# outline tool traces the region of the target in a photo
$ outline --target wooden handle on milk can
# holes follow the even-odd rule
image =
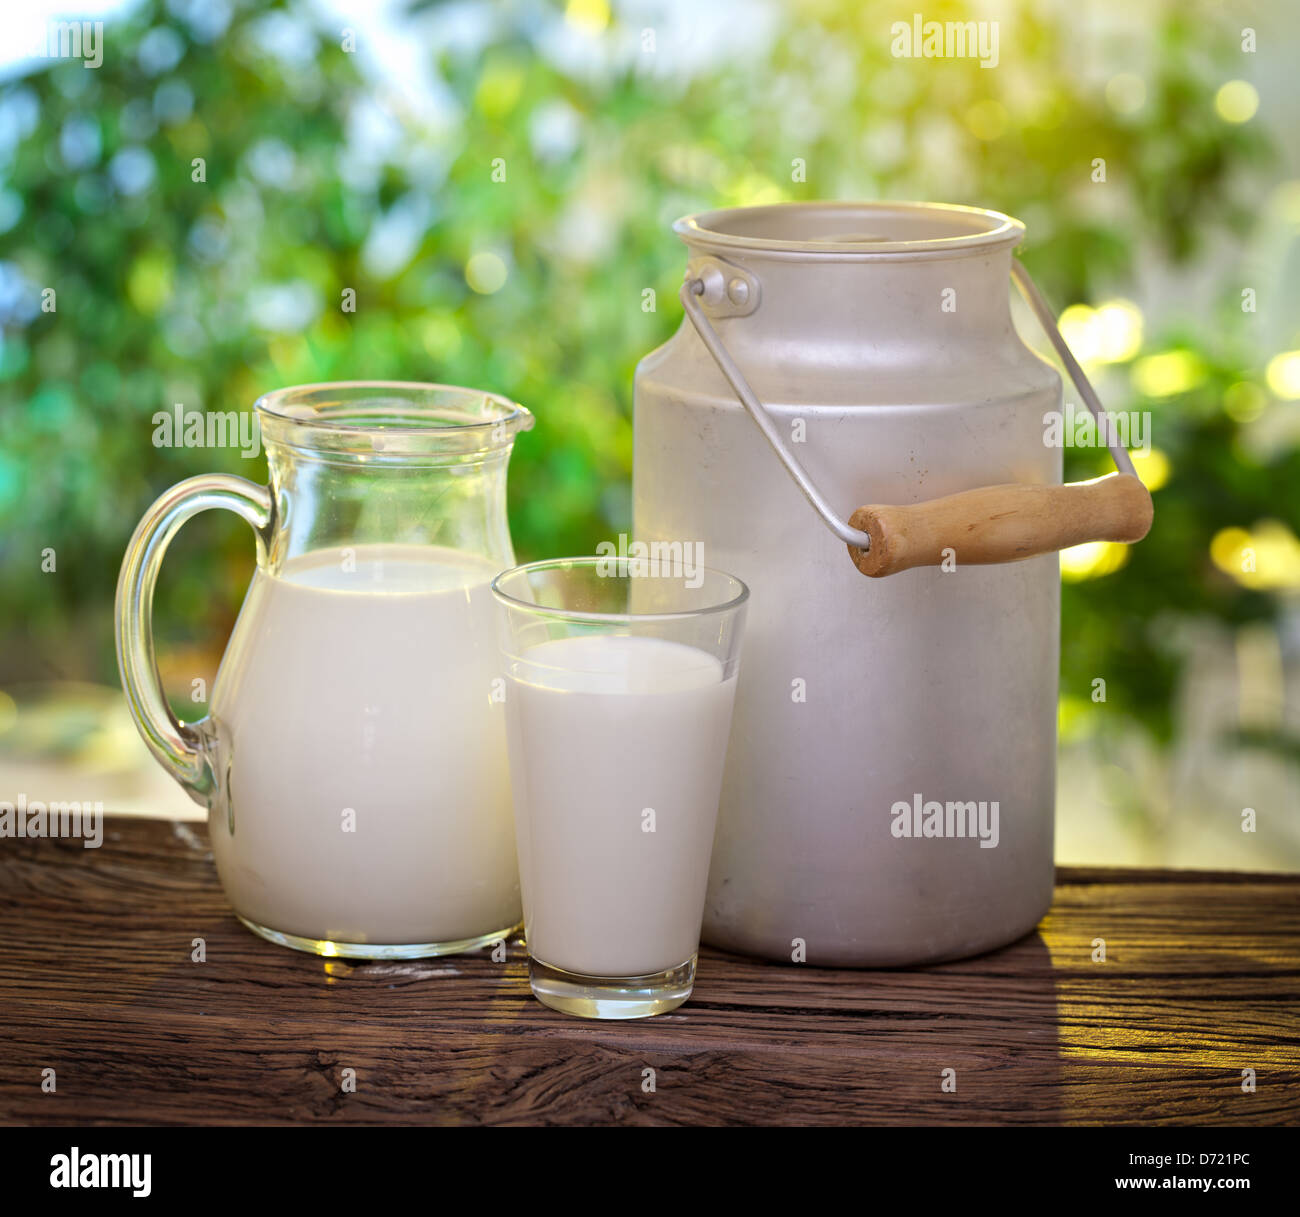
[[[1012,562],[1091,541],[1137,542],[1148,533],[1154,515],[1150,494],[1136,475],[1130,455],[1117,440],[1106,444],[1120,472],[1088,482],[1057,485],[1010,484],[984,487],[909,506],[876,505],[860,507],[845,524],[785,442],[779,428],[755,394],[704,313],[698,297],[728,317],[744,316],[758,307],[759,286],[752,274],[711,257],[692,260],[679,296],[685,312],[704,345],[788,473],[832,533],[845,543],[855,565],[866,576],[881,577],[922,565],[941,565],[950,554],[957,563],[978,565]],[[1098,420],[1106,414],[1090,383],[1059,331],[1053,313],[1020,263],[1012,262],[1012,275],[1057,352],[1087,407]]]
[[[1154,516],[1150,493],[1136,476],[1117,472],[1091,481],[1057,486],[1017,484],[983,487],[912,505],[871,505],[858,508],[849,519],[850,526],[869,535],[870,548],[847,545],[851,557],[862,574],[878,578],[918,566],[939,565],[950,555],[959,566],[1012,562],[1091,541],[1137,542],[1148,533]]]

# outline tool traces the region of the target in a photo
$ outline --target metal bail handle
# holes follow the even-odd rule
[[[1149,494],[1137,476],[1127,449],[1116,441],[1107,445],[1118,472],[1089,482],[1052,486],[1021,484],[985,487],[907,506],[860,506],[845,524],[787,446],[770,414],[754,393],[701,308],[701,298],[731,316],[754,310],[757,298],[738,309],[734,291],[727,296],[728,276],[691,264],[679,295],[685,312],[715,362],[797,486],[832,533],[848,546],[850,556],[862,573],[876,578],[921,565],[939,565],[950,549],[967,565],[1015,561],[1092,540],[1138,541],[1149,531],[1153,510]],[[1012,259],[1012,277],[1062,361],[1080,395],[1099,422],[1104,422],[1104,408],[1057,327],[1053,314],[1022,264]],[[742,283],[751,277],[735,271]]]

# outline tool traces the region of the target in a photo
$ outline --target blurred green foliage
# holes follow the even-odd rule
[[[1025,261],[1056,306],[1122,295],[1144,250],[1177,263],[1197,258],[1216,234],[1248,232],[1270,164],[1256,126],[1223,123],[1213,111],[1217,85],[1241,72],[1236,29],[1209,3],[1147,5],[1149,62],[1138,107],[1107,105],[1106,77],[1077,70],[1078,16],[1028,5],[1003,33],[999,68],[890,57],[890,6],[829,0],[758,9],[733,32],[739,51],[698,68],[690,29],[643,32],[587,3],[574,16],[555,4],[484,5],[461,16],[475,33],[429,44],[441,104],[433,111],[399,80],[368,74],[342,33],[301,5],[234,3],[228,23],[211,19],[219,6],[150,0],[111,28],[102,68],[59,60],[0,89],[0,468],[6,677],[59,674],[115,680],[110,621],[116,571],[131,528],[153,495],[188,474],[217,468],[263,479],[265,466],[229,451],[157,449],[150,442],[156,410],[246,408],[268,388],[329,379],[417,379],[485,387],[523,401],[540,421],[518,444],[511,482],[511,522],[521,558],[584,551],[629,525],[632,369],[679,324],[675,293],[685,256],[667,226],[677,215],[728,204],[836,197],[928,198],[997,207],[1029,222]],[[1163,734],[1179,666],[1168,622],[1189,613],[1237,622],[1275,613],[1277,597],[1232,580],[1209,561],[1210,541],[1222,528],[1297,515],[1300,459],[1294,446],[1252,447],[1222,405],[1229,387],[1262,380],[1229,284],[1222,313],[1176,333],[1147,333],[1143,354],[1175,347],[1196,353],[1201,373],[1186,390],[1149,402],[1118,368],[1105,381],[1111,409],[1151,409],[1172,476],[1158,492],[1156,531],[1122,570],[1065,587],[1063,692],[1084,698],[1096,673],[1108,674],[1111,701]],[[239,525],[171,562],[157,605],[164,636],[218,639],[234,617],[252,553]],[[466,282],[470,257],[495,254],[508,270],[502,289],[482,295]],[[1071,453],[1068,477],[1104,470],[1104,455]],[[959,4],[930,2],[926,19],[979,17]],[[448,6],[415,4],[417,18],[459,19]],[[41,573],[41,549],[57,550],[57,574]],[[57,289],[57,312],[39,311],[44,287]],[[1098,156],[1111,168],[1101,187],[1088,174]],[[356,291],[356,313],[339,308],[345,287]],[[791,181],[794,157],[807,163],[807,181]],[[643,310],[645,288],[656,290],[658,311]],[[1117,34],[1113,62],[1133,59]]]

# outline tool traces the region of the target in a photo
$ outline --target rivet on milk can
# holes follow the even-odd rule
[[[1103,409],[1023,267],[1012,258],[1025,226],[998,212],[952,205],[811,203],[720,210],[682,219],[673,227],[689,248],[681,328],[637,367],[635,397],[634,533],[641,542],[702,541],[707,563],[732,572],[752,588],[745,670],[739,685],[704,920],[706,943],[771,958],[841,966],[899,965],[967,956],[1002,945],[1032,930],[1051,903],[1059,640],[1059,549],[1092,540],[1137,542],[1151,527],[1152,503],[1121,443],[1109,444],[1118,473],[1086,483],[1062,485],[1062,448],[1045,440],[1045,417],[1062,409],[1061,377],[1018,338],[1011,319],[1008,278],[1013,279],[1056,348],[1082,399],[1100,420]]]

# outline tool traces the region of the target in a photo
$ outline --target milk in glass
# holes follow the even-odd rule
[[[506,702],[519,861],[528,949],[535,960],[585,976],[644,976],[678,967],[696,955],[735,686],[716,657],[695,647],[656,638],[605,634],[559,638],[530,647],[512,662]]]

